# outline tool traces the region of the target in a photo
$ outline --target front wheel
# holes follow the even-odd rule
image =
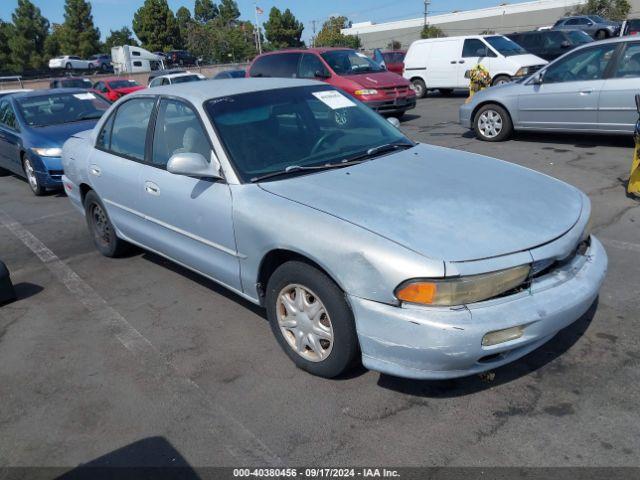
[[[107,257],[118,257],[125,253],[129,246],[125,241],[117,237],[115,230],[100,199],[94,191],[89,191],[86,196],[84,201],[86,221],[96,247],[101,254]]]
[[[603,40],[607,38],[608,38],[608,32],[605,30],[600,30],[596,32],[595,38],[598,40]]]
[[[475,115],[473,124],[476,135],[480,140],[492,142],[502,141],[510,137],[513,131],[513,125],[510,117],[507,111],[501,106],[494,104],[489,104],[483,106]]]
[[[277,268],[268,281],[266,295],[266,303],[267,315],[273,332],[278,342],[289,358],[300,368],[314,375],[329,378],[335,377],[346,371],[354,362],[359,350],[354,318],[344,293],[332,280],[319,270],[305,263],[297,261],[290,261]]]
[[[499,75],[494,78],[492,85],[493,86],[503,85],[511,82],[512,80],[509,76],[505,75]]]
[[[413,79],[411,82],[414,90],[416,94],[417,98],[421,99],[425,97],[427,92],[427,88],[425,82],[421,79]]]
[[[43,196],[46,192],[46,188],[42,186],[37,176],[31,160],[25,156],[23,159],[23,169],[27,179],[30,187],[35,196]]]
[[[71,63],[67,63],[65,66],[66,70],[70,70],[72,69],[72,65]]]

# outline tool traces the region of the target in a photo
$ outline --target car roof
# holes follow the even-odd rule
[[[87,93],[86,89],[76,88],[55,88],[53,89],[42,89],[36,90],[26,91],[12,95],[12,98],[28,98],[44,96],[55,94],[66,93],[70,94],[79,93]]]
[[[235,79],[221,79],[215,82],[193,82],[162,86],[138,91],[128,95],[127,98],[162,94],[185,99],[195,104],[199,104],[207,100],[217,98],[245,93],[264,91],[301,86],[328,86],[323,82],[309,80],[278,78],[237,78]]]
[[[330,51],[353,50],[353,48],[347,47],[318,47],[314,48],[292,48],[282,49],[270,52],[266,52],[259,56],[264,56],[271,55],[287,53],[314,53],[321,54]]]
[[[197,76],[202,75],[197,72],[181,72],[177,73],[170,73],[163,75],[159,75],[154,78],[154,80],[160,78],[167,78],[171,79],[176,78],[188,76]]]

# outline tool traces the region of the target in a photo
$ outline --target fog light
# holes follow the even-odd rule
[[[492,346],[522,337],[525,329],[521,326],[516,326],[518,327],[513,327],[488,333],[483,337],[482,342],[482,346]]]

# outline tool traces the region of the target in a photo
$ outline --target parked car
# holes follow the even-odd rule
[[[401,117],[406,111],[415,108],[416,98],[410,83],[399,76],[386,70],[368,57],[351,49],[339,48],[314,48],[310,49],[291,49],[266,53],[257,57],[249,67],[248,76],[257,77],[308,78],[324,81],[336,87],[360,100],[376,111]]]
[[[26,178],[31,189],[35,195],[43,195],[47,189],[56,189],[62,187],[61,149],[64,142],[71,136],[81,131],[93,128],[97,121],[110,106],[109,102],[94,94],[81,89],[69,89],[67,90],[38,90],[25,93],[17,93],[0,98],[0,168]]]
[[[50,89],[61,88],[78,88],[82,89],[89,90],[93,89],[93,85],[90,80],[86,78],[78,77],[67,77],[51,80],[49,86]]]
[[[385,50],[375,49],[372,58],[377,63],[384,66],[387,70],[402,76],[404,68],[404,59],[406,55],[406,51],[402,50]]]
[[[50,69],[83,70],[88,70],[93,68],[92,62],[89,60],[84,60],[77,56],[65,55],[50,59],[49,64],[48,63]]]
[[[515,33],[506,35],[509,38],[521,46],[530,53],[535,55],[545,60],[550,61],[555,59],[580,45],[593,42],[593,38],[586,33],[580,30],[567,30],[565,31],[551,30],[545,31],[535,31]]]
[[[183,50],[173,50],[175,51],[170,51],[165,54],[166,60],[169,65],[192,66],[196,66],[198,63],[197,57],[193,55],[187,51]]]
[[[159,75],[152,79],[149,83],[148,87],[155,87],[159,86],[198,81],[206,80],[206,78],[203,74],[188,72],[182,72],[178,73],[170,73],[163,75]]]
[[[113,71],[113,67],[111,61],[111,56],[108,54],[94,54],[89,59],[91,62],[93,69],[98,70],[104,73],[105,72]]]
[[[640,19],[630,19],[624,21],[621,27],[620,36],[632,36],[640,34]]]
[[[119,99],[119,98],[128,94],[146,88],[135,81],[124,78],[113,77],[101,80],[95,83],[93,88],[98,92],[105,96],[109,100],[113,102]]]
[[[460,121],[463,126],[474,129],[479,139],[490,141],[507,140],[514,130],[521,130],[621,134],[633,135],[637,114],[634,98],[640,81],[640,41],[630,37],[620,37],[614,39],[586,44],[558,59],[524,81],[482,91],[476,94],[471,101],[460,108]]]
[[[517,165],[461,151],[415,143],[365,105],[329,85],[307,80],[263,78],[194,83],[135,93],[115,104],[93,131],[76,135],[63,146],[64,184],[70,201],[85,217],[96,248],[107,257],[122,254],[127,241],[146,248],[218,282],[248,301],[265,307],[273,332],[285,352],[299,367],[319,376],[333,377],[347,370],[359,354],[367,368],[398,376],[435,379],[470,375],[506,364],[534,350],[584,314],[595,301],[607,267],[607,256],[600,242],[589,233],[590,199],[573,186]]]
[[[215,79],[225,79],[238,78],[242,78],[246,77],[246,71],[244,70],[227,70],[218,73],[212,78]]]
[[[618,36],[620,31],[620,23],[611,21],[603,18],[597,15],[580,15],[578,16],[570,16],[559,19],[553,26],[553,30],[581,30],[587,33],[596,39],[600,40],[609,38],[614,36]]]
[[[447,95],[457,88],[469,88],[469,82],[465,73],[479,63],[487,68],[492,78],[492,85],[502,85],[515,79],[529,75],[543,67],[547,62],[543,59],[529,53],[520,46],[506,37],[499,35],[477,36],[439,38],[419,40],[412,43],[405,58],[404,78],[411,81],[419,98],[424,97],[429,89],[438,89],[443,94]]]

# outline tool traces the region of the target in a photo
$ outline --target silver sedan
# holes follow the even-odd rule
[[[219,283],[245,299],[265,307],[274,335],[286,354],[297,366],[319,376],[336,377],[359,359],[370,369],[411,378],[449,378],[474,374],[512,361],[540,346],[587,311],[596,298],[607,267],[606,251],[589,232],[590,202],[584,194],[569,185],[519,166],[485,157],[412,142],[396,128],[362,103],[322,82],[283,79],[235,79],[161,87],[131,94],[115,103],[94,130],[76,135],[63,146],[64,184],[71,203],[84,214],[96,248],[107,257],[120,256],[131,243],[168,258]]]
[[[634,97],[639,91],[640,69],[640,40],[629,37],[586,44],[561,57],[527,79],[497,87],[492,87],[475,94],[471,101],[460,108],[460,121],[463,126],[473,129],[479,139],[489,141],[501,141],[510,137],[514,130],[616,134],[632,134],[638,117]]]

